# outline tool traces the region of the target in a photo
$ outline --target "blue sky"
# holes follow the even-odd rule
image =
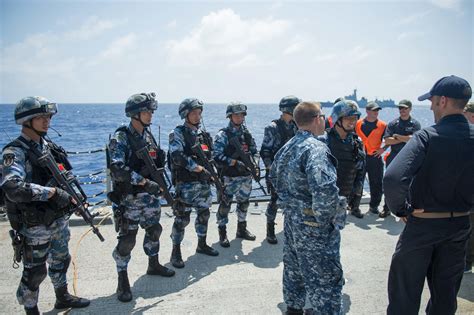
[[[13,103],[26,95],[41,95],[58,102],[124,102],[132,93],[155,91],[162,102],[179,102],[187,97],[199,97],[205,102],[227,102],[235,100],[251,103],[277,103],[282,96],[293,94],[308,100],[332,100],[357,88],[360,96],[412,100],[430,89],[436,80],[444,75],[457,74],[474,84],[473,47],[474,32],[473,1],[439,0],[427,1],[212,1],[208,2],[194,1],[14,1],[0,0],[0,103]]]

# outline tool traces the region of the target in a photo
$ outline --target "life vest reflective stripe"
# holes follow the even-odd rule
[[[381,147],[383,134],[385,133],[386,123],[380,120],[377,120],[376,127],[374,130],[372,130],[368,137],[363,132],[361,127],[364,119],[359,119],[356,124],[356,131],[357,135],[361,138],[365,149],[368,155],[372,155]]]

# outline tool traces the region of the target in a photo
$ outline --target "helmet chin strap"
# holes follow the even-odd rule
[[[342,129],[347,133],[349,133],[353,131],[353,130],[354,129],[350,130],[345,129],[343,125],[342,124],[341,119],[339,119],[336,123],[336,125],[340,127]]]
[[[47,132],[41,131],[36,130],[36,129],[31,126],[31,121],[28,121],[28,124],[25,124],[23,125],[24,127],[29,129],[36,133],[38,136],[43,137],[47,135]]]
[[[148,124],[144,123],[141,119],[139,114],[135,116],[132,116],[132,120],[133,119],[137,121],[142,125],[144,129],[150,126],[151,124],[152,123]]]

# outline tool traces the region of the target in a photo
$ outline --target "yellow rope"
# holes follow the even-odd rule
[[[92,228],[83,233],[77,242],[72,256],[73,276],[73,287],[74,295],[77,295],[77,286],[78,268],[76,262],[77,255],[81,241],[83,240],[88,233],[92,231]],[[98,227],[108,218],[112,215],[112,211],[108,211],[106,214],[100,221],[96,226]],[[99,214],[102,215],[103,213]]]

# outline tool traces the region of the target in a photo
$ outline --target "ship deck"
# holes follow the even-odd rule
[[[279,241],[278,245],[270,245],[265,240],[265,201],[251,206],[247,226],[258,238],[253,242],[234,239],[236,228],[236,215],[231,213],[228,229],[231,246],[227,249],[219,247],[217,229],[215,225],[215,216],[211,214],[208,242],[221,253],[218,257],[210,257],[195,253],[197,239],[192,223],[187,227],[182,249],[183,257],[186,265],[184,269],[177,269],[175,277],[167,278],[146,275],[147,259],[141,248],[144,233],[140,230],[129,268],[129,275],[134,299],[128,303],[121,303],[116,298],[116,272],[111,253],[116,243],[116,232],[108,219],[100,229],[106,240],[103,244],[91,233],[85,236],[78,246],[78,241],[88,229],[79,219],[72,219],[70,250],[72,254],[77,253],[75,260],[77,276],[74,282],[74,269],[71,264],[68,274],[70,289],[75,284],[77,294],[91,299],[91,305],[85,309],[69,311],[73,314],[267,314],[280,314],[286,309],[282,295],[282,215],[278,214],[276,230]],[[384,314],[387,306],[387,280],[391,257],[399,234],[404,225],[393,216],[383,219],[368,213],[362,220],[348,215],[348,224],[342,232],[341,256],[346,282],[343,291],[344,314]],[[15,293],[21,274],[21,269],[12,269],[12,251],[8,237],[9,223],[0,222],[0,251],[4,253],[0,258],[0,302],[2,306],[1,314],[19,314],[23,309],[17,304]],[[474,274],[465,274],[458,297],[458,314],[474,314]],[[160,261],[168,265],[171,252],[171,241],[169,237],[173,221],[168,208],[164,207],[162,218],[163,232],[161,240]],[[46,314],[64,313],[54,310],[54,291],[48,278],[40,288],[40,310]],[[430,293],[425,285],[419,314],[423,313]],[[365,203],[361,208],[365,214],[369,209]],[[216,204],[212,210],[216,212]]]

